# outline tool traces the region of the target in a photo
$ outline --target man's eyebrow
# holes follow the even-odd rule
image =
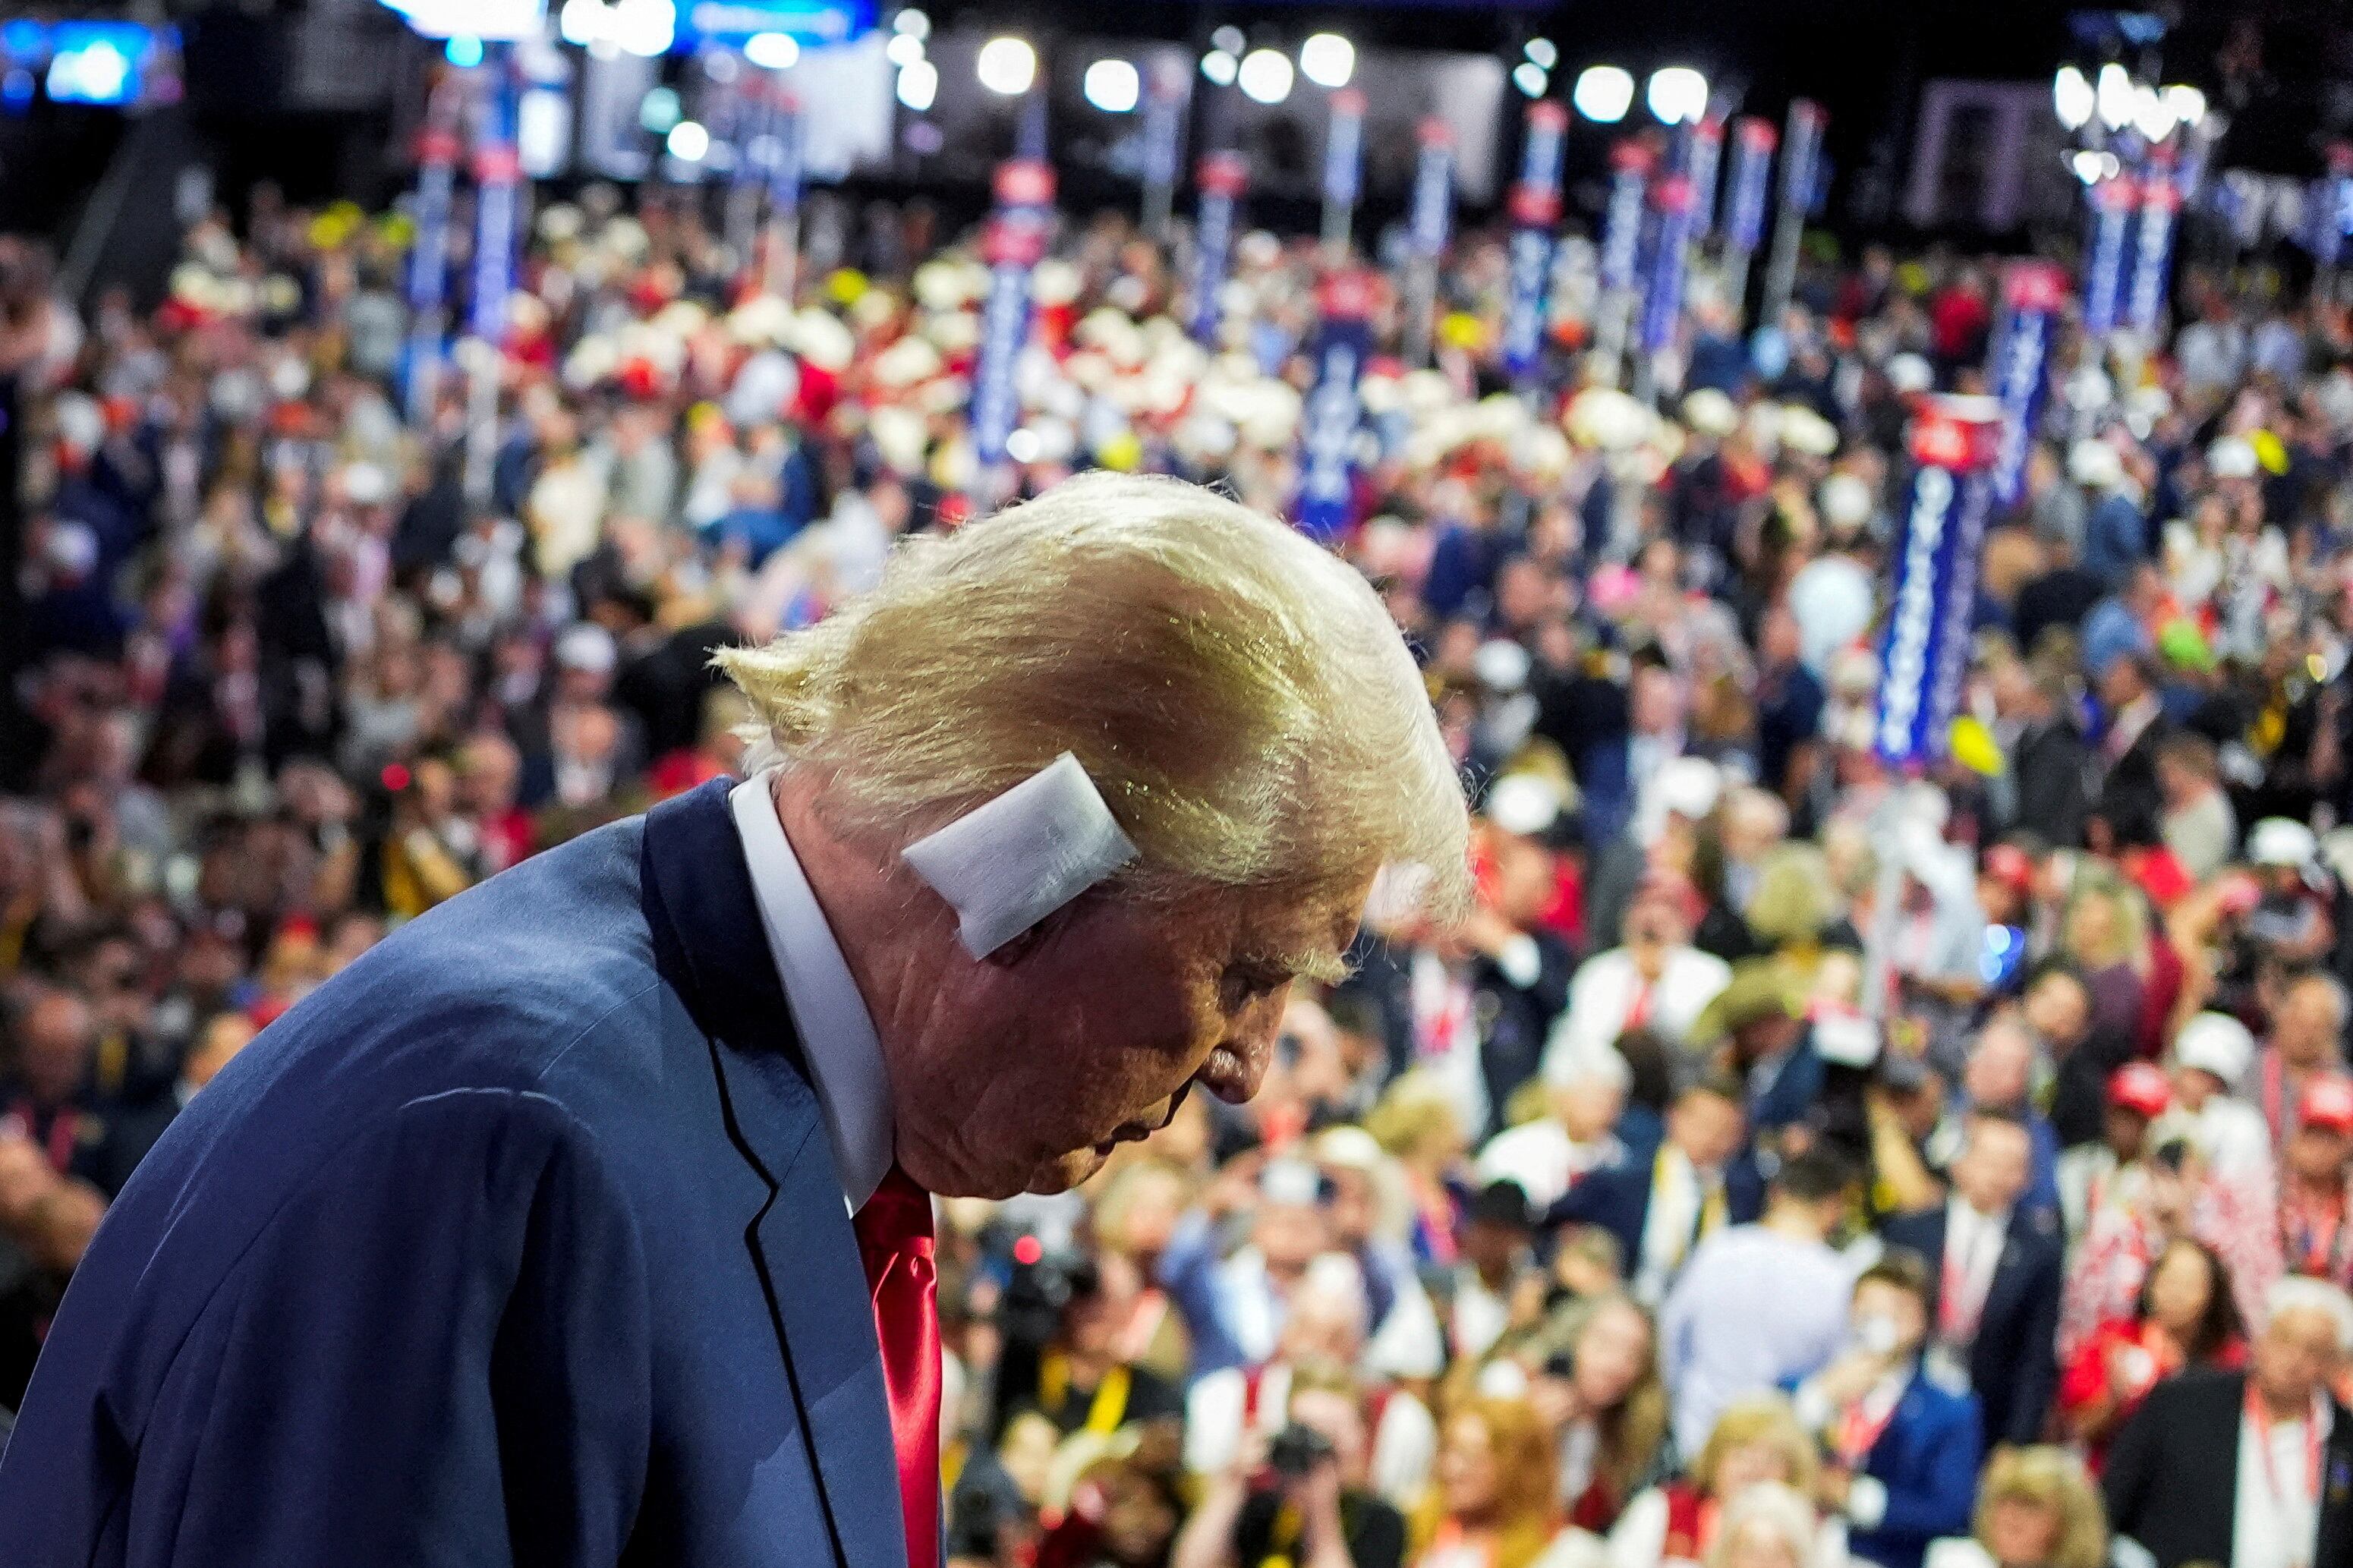
[[[1354,972],[1342,952],[1327,945],[1319,944],[1297,950],[1264,952],[1243,958],[1242,964],[1271,973],[1335,985],[1348,979]]]

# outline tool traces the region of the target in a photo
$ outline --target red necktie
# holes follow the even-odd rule
[[[892,1428],[911,1568],[938,1568],[940,1507],[939,1425],[942,1381],[931,1197],[895,1165],[853,1222],[871,1293]]]

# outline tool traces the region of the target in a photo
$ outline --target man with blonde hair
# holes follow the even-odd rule
[[[928,1197],[1060,1191],[1168,1120],[1193,1085],[1240,1101],[1261,1082],[1293,978],[1336,973],[1378,870],[1408,866],[1442,914],[1464,904],[1466,810],[1412,661],[1370,587],[1296,532],[1190,485],[1097,474],[894,556],[875,593],[817,626],[723,658],[759,720],[753,780],[718,780],[492,878],[397,931],[264,1032],[190,1107],[123,1192],[55,1322],[0,1474],[11,1561],[114,1564],[712,1563],[936,1568],[941,1383]]]

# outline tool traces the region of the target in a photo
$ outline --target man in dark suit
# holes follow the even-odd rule
[[[1714,1078],[1683,1089],[1668,1111],[1665,1140],[1652,1150],[1629,1149],[1621,1158],[1578,1181],[1547,1215],[1547,1226],[1577,1224],[1596,1226],[1617,1238],[1634,1294],[1655,1308],[1700,1239],[1724,1226],[1754,1221],[1763,1211],[1766,1183],[1747,1143],[1742,1085]]]
[[[2328,1377],[2353,1345],[2353,1306],[2337,1288],[2317,1280],[2293,1278],[2275,1286],[2246,1371],[2195,1371],[2158,1383],[2120,1429],[2107,1457],[2103,1483],[2110,1524],[2116,1533],[2139,1542],[2162,1568],[2199,1563],[2231,1563],[2233,1568],[2345,1568],[2353,1563],[2353,1420],[2328,1391]]]
[[[0,1533],[9,1563],[180,1568],[218,1563],[937,1568],[941,1384],[929,1192],[996,1197],[1066,1189],[1168,1118],[1194,1084],[1239,1101],[1258,1087],[1294,973],[1335,970],[1379,862],[1426,864],[1442,900],[1463,902],[1466,825],[1458,786],[1409,653],[1363,580],[1284,526],[1176,482],[1092,476],[902,556],[878,593],[813,628],[726,660],[767,729],[777,764],[741,785],[720,780],[524,863],[411,921],[292,1008],[189,1103],[107,1215],[58,1312],[0,1468]],[[1266,791],[1266,756],[1319,758]]]
[[[2046,1208],[2021,1205],[2030,1178],[2031,1150],[2029,1131],[2015,1119],[1990,1112],[1974,1112],[1966,1125],[1962,1151],[1950,1168],[1951,1192],[1946,1205],[1885,1219],[1879,1229],[1887,1245],[1916,1252],[1929,1266],[1934,1351],[1962,1373],[1980,1402],[1988,1443],[2030,1444],[2038,1441],[2056,1385],[2055,1341],[2064,1273],[2064,1240],[2056,1217]]]

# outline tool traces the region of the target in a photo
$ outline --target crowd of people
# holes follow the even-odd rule
[[[1787,315],[1749,331],[1703,258],[1659,407],[1592,382],[1590,247],[1563,247],[1536,384],[1512,387],[1496,363],[1508,271],[1499,234],[1471,228],[1447,260],[1423,366],[1385,283],[1341,539],[1412,640],[1475,809],[1476,912],[1442,931],[1378,888],[1347,979],[1295,993],[1264,1090],[1246,1107],[1199,1098],[1078,1194],[942,1206],[949,1555],[992,1568],[2092,1567],[2116,1554],[2269,1568],[2353,1563],[2353,1086],[2344,1051],[2353,959],[2353,322],[2261,265],[2182,274],[2166,341],[2113,345],[2063,332],[2021,503],[1993,517],[1947,760],[1906,774],[1874,754],[1875,639],[1905,481],[1905,424],[1930,389],[1981,390],[1999,263],[1814,250]],[[28,249],[1,256],[29,509],[16,698],[34,742],[0,761],[0,1408],[16,1403],[82,1247],[174,1113],[308,991],[400,923],[543,848],[744,765],[741,700],[710,671],[712,650],[809,623],[877,579],[892,544],[1091,466],[1181,474],[1283,515],[1296,497],[1321,248],[1250,233],[1200,342],[1185,255],[1111,216],[1067,222],[1036,276],[1007,465],[984,471],[967,426],[987,268],[918,206],[870,210],[775,298],[685,192],[540,208],[496,363],[501,419],[469,482],[467,366],[412,387],[404,219],[275,202],[196,226],[159,307],[58,298]]]

